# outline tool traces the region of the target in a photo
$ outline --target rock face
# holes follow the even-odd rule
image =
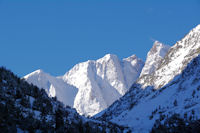
[[[107,54],[102,58],[95,61],[90,60],[86,62],[80,63],[76,65],[63,76],[59,77],[53,77],[45,73],[40,70],[34,72],[24,77],[28,82],[38,86],[45,89],[49,96],[56,96],[59,100],[72,107],[76,108],[79,113],[82,114],[91,116],[101,111],[106,108],[110,105],[116,100],[126,93],[133,83],[137,80],[144,65],[143,61],[138,58],[134,55],[124,59],[121,62],[116,55]]]
[[[125,95],[115,102],[107,109],[96,115],[94,118],[104,120],[111,121],[117,123],[121,125],[127,125],[133,129],[133,132],[150,132],[153,126],[156,121],[164,121],[175,114],[179,114],[182,118],[187,119],[200,119],[199,110],[200,112],[200,92],[199,94],[200,88],[200,35],[200,25],[199,25],[188,33],[182,40],[177,42],[169,51],[161,62],[160,66],[152,73],[148,75],[141,76],[138,80]]]
[[[84,114],[93,115],[97,113],[106,108],[123,95],[124,95],[127,90],[138,77],[141,70],[143,66],[143,62],[134,55],[121,61],[117,57],[116,55],[107,54],[102,58],[96,61],[89,61],[82,63],[78,64],[63,76],[63,80],[69,84],[79,88],[77,95],[74,102],[74,106],[80,114]]]
[[[162,60],[165,56],[169,50],[170,48],[170,46],[166,45],[163,44],[158,41],[155,41],[153,46],[149,52],[148,52],[146,61],[141,73],[140,76],[141,77],[145,75],[148,75],[153,73],[160,65]]]
[[[153,73],[149,75],[141,77],[138,82],[138,83],[143,85],[143,89],[144,88],[148,86],[153,86],[157,89],[162,87],[168,83],[170,81],[177,75],[181,73],[182,71],[192,59],[198,56],[200,52],[200,25],[198,25],[198,26],[190,31],[182,40],[178,41],[175,45],[171,47],[169,51],[162,61],[158,69]]]

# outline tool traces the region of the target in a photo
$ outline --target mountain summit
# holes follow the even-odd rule
[[[108,54],[103,57],[95,61],[94,60],[90,60],[76,65],[64,75],[60,77],[54,77],[39,70],[36,71],[24,77],[28,82],[38,86],[45,89],[49,96],[57,96],[58,100],[59,100],[68,105],[77,109],[80,114],[89,115],[91,116],[101,111],[106,108],[110,105],[116,100],[126,93],[133,83],[137,80],[144,65],[143,61],[134,55],[131,56],[120,61],[117,56],[112,54]]]
[[[63,81],[63,80],[52,76],[39,69],[25,76],[24,75],[24,79],[28,82],[33,84],[41,88],[45,89],[45,90],[50,97],[55,97],[55,96],[66,105],[73,107],[74,103],[74,101],[76,94],[78,91],[78,89],[73,86],[70,85]]]
[[[141,76],[137,82],[133,84],[130,90],[122,97],[117,101],[113,103],[110,107],[98,114],[93,118],[104,120],[111,121],[121,125],[127,125],[133,129],[133,132],[150,132],[153,127],[157,122],[164,123],[173,116],[177,114],[183,119],[192,121],[200,119],[199,111],[200,109],[199,103],[200,99],[200,81],[199,77],[200,69],[200,27],[199,25],[189,32],[182,40],[177,42],[174,46],[172,46],[165,56],[161,61],[161,63],[157,69],[152,73],[148,75]],[[172,123],[174,121],[169,121]]]
[[[138,83],[143,85],[143,89],[144,88],[148,86],[153,86],[157,89],[162,87],[172,80],[176,75],[180,74],[190,61],[199,55],[200,51],[200,27],[198,24],[198,26],[191,30],[184,38],[179,41],[173,46],[171,47],[169,51],[164,58],[161,63],[159,67],[155,72],[150,75],[146,75],[146,76],[139,79]]]
[[[169,50],[170,48],[170,46],[166,45],[163,44],[158,41],[155,41],[153,46],[149,52],[148,52],[146,61],[144,66],[140,75],[140,77],[144,75],[147,75],[152,73],[158,68],[161,63],[162,60]]]

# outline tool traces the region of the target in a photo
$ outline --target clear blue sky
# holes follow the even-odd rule
[[[53,75],[62,75],[77,63],[85,61],[89,59],[97,59],[108,53],[116,54],[120,59],[135,54],[140,58],[145,59],[147,54],[153,43],[151,38],[158,40],[166,44],[172,45],[186,34],[190,30],[198,24],[200,24],[200,0],[134,0],[130,1],[126,0],[98,0],[84,1],[44,0],[0,0],[0,65],[5,66],[20,76],[22,76],[40,68]]]

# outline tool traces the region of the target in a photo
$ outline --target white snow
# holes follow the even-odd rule
[[[143,62],[135,56],[129,58],[122,61],[120,61],[116,55],[108,54],[102,58],[95,61],[90,60],[76,65],[68,72],[63,76],[64,81],[80,89],[75,99],[74,106],[80,114],[94,115],[95,114],[106,108],[119,98],[125,93],[138,77],[141,70],[143,66]]]
[[[28,82],[38,86],[45,89],[48,94],[52,97],[57,96],[58,100],[59,100],[70,106],[76,108],[79,114],[87,115],[91,116],[101,111],[111,105],[114,101],[118,99],[127,92],[130,87],[138,78],[144,64],[142,60],[138,59],[135,55],[133,55],[120,61],[116,55],[108,54],[102,58],[95,61],[94,60],[90,60],[76,65],[64,75],[56,78],[50,75],[45,73],[41,70],[38,70],[24,77]]]
[[[144,88],[148,86],[153,86],[157,89],[165,85],[170,81],[177,75],[181,73],[182,71],[193,58],[197,57],[197,56],[200,52],[200,35],[199,24],[198,26],[189,32],[182,40],[177,42],[174,46],[171,47],[169,53],[164,57],[167,59],[163,60],[162,61],[160,66],[152,75],[148,75],[144,78],[142,77],[138,82],[138,83],[143,85],[143,89]]]
[[[45,90],[50,97],[52,97],[56,96],[58,100],[62,101],[65,104],[73,107],[74,103],[74,100],[77,93],[78,89],[64,82],[62,79],[56,78],[46,73],[41,70],[37,70],[27,75],[23,78],[28,82],[31,83],[41,88],[45,89]]]
[[[169,50],[170,48],[170,46],[166,45],[163,44],[158,41],[155,41],[153,46],[149,52],[148,52],[146,61],[144,66],[140,75],[140,77],[144,75],[147,75],[153,73],[160,65],[162,60]]]
[[[107,109],[101,112],[94,117],[96,118],[100,118],[100,120],[103,115],[103,119],[109,120],[118,124],[128,126],[132,128],[134,132],[139,132],[143,133],[150,132],[156,120],[159,120],[163,114],[165,119],[159,121],[163,121],[174,114],[179,114],[183,118],[185,113],[189,116],[193,116],[194,119],[199,119],[200,117],[199,113],[200,109],[200,81],[200,41],[200,26],[195,28],[180,41],[177,42],[169,51],[162,61],[160,66],[151,75],[142,76],[139,80],[130,91],[119,100],[112,105]],[[177,105],[173,103],[176,103],[173,101],[177,101]],[[190,112],[195,112],[194,115]],[[142,90],[141,86],[144,88]],[[156,90],[151,90],[154,88]]]
[[[155,122],[155,120],[159,119],[160,115],[159,111],[160,112],[162,112],[161,114],[165,115],[165,120],[167,115],[169,116],[175,113],[181,115],[183,118],[185,113],[189,113],[193,110],[196,112],[194,116],[196,118],[200,118],[199,112],[200,108],[200,105],[198,104],[200,101],[199,97],[200,95],[197,89],[200,85],[199,81],[195,84],[193,83],[194,79],[199,77],[200,65],[199,63],[198,66],[194,68],[190,67],[187,69],[193,69],[191,73],[189,72],[190,75],[188,75],[184,77],[180,75],[167,85],[166,88],[160,88],[164,90],[162,92],[158,92],[158,91],[154,93],[153,92],[148,96],[141,99],[139,99],[139,104],[135,106],[130,110],[124,110],[118,117],[114,117],[111,121],[117,123],[121,125],[127,125],[131,127],[132,127],[134,132],[149,132],[153,126]],[[149,118],[153,114],[151,113],[157,109],[158,111],[154,114],[152,119]],[[173,105],[175,100],[177,101],[177,106]],[[195,89],[196,92],[193,97],[192,94]],[[153,97],[152,99],[153,95],[157,95],[154,98]],[[184,71],[188,73],[188,70]],[[199,61],[200,57],[200,55],[198,59]],[[173,83],[176,82],[176,84]]]
[[[133,83],[137,80],[140,74],[143,67],[144,67],[144,63],[139,59],[135,56],[137,55],[133,55],[127,58],[124,58],[122,62],[122,67],[123,65],[122,69],[125,76],[124,75],[124,79],[126,83],[126,88],[128,88],[129,89]]]

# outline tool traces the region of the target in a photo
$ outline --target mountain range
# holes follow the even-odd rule
[[[124,95],[128,91],[131,86],[139,77],[152,73],[160,64],[165,55],[168,51],[170,47],[159,42],[155,41],[153,46],[151,50],[147,53],[147,59],[145,63],[135,55],[120,60],[116,55],[108,54],[101,58],[95,61],[93,60],[89,60],[85,62],[76,65],[62,76],[54,77],[46,73],[41,70],[37,70],[23,77],[26,81],[46,90],[49,96],[56,97],[66,105],[73,107],[77,110],[79,114],[88,116],[92,116],[107,108],[115,101]]]
[[[199,110],[200,112],[200,92],[199,94],[200,86],[200,80],[199,76],[200,68],[200,25],[191,30],[182,40],[178,41],[175,45],[170,48],[168,52],[161,61],[160,65],[153,73],[146,75],[141,76],[132,86],[129,91],[122,97],[114,103],[108,108],[95,116],[94,118],[102,120],[111,121],[119,124],[128,126],[132,128],[132,131],[139,132],[150,132],[154,125],[158,121],[164,123],[167,119],[171,117],[175,114],[179,114],[181,118],[192,121],[200,119]]]
[[[134,55],[124,59],[120,60],[116,55],[108,54],[97,60],[90,60],[76,65],[62,76],[54,77],[46,73],[41,70],[37,70],[25,76],[21,80],[8,71],[2,68],[0,70],[1,90],[1,105],[5,110],[9,108],[6,105],[12,104],[11,109],[16,108],[12,103],[20,106],[24,110],[28,110],[36,115],[31,116],[38,120],[37,123],[45,120],[38,116],[38,111],[41,112],[47,121],[46,126],[51,123],[56,123],[56,119],[52,117],[57,115],[56,111],[60,105],[59,111],[66,112],[73,117],[64,116],[69,125],[68,117],[72,123],[72,129],[79,127],[77,132],[85,131],[91,129],[92,132],[95,127],[100,132],[145,132],[183,132],[190,131],[198,132],[199,130],[197,125],[200,119],[199,110],[200,112],[200,77],[200,25],[198,25],[171,47],[155,41],[153,46],[147,55],[145,63]],[[55,110],[45,113],[45,106],[56,105]],[[24,130],[23,124],[17,123],[20,128]],[[16,113],[11,111],[10,113],[15,115],[10,118],[15,118]],[[68,107],[66,108],[59,101],[63,102]],[[79,115],[92,116],[88,118]],[[27,111],[22,111],[26,116],[27,115]],[[50,130],[58,130],[51,127],[50,125]],[[38,104],[36,100],[45,104]],[[75,110],[70,112],[72,106]],[[19,97],[19,102],[14,102]],[[89,127],[83,129],[83,125]],[[12,102],[5,99],[11,99]],[[17,92],[15,88],[19,88]],[[77,124],[76,118],[79,120]],[[40,98],[44,100],[39,101]],[[11,92],[8,88],[11,88]],[[59,130],[65,130],[59,128]],[[23,96],[20,95],[22,92]],[[40,88],[39,90],[36,86]]]
[[[66,105],[76,108],[79,114],[89,116],[96,114],[110,106],[114,101],[118,99],[126,93],[131,86],[133,82],[135,82],[138,78],[144,65],[143,61],[134,55],[131,56],[120,61],[117,56],[111,54],[107,54],[102,58],[95,61],[94,60],[90,60],[76,65],[62,76],[56,77],[51,76],[51,75],[46,73],[41,70],[37,70],[23,77],[26,81],[46,90],[49,96],[53,97],[55,96]]]

